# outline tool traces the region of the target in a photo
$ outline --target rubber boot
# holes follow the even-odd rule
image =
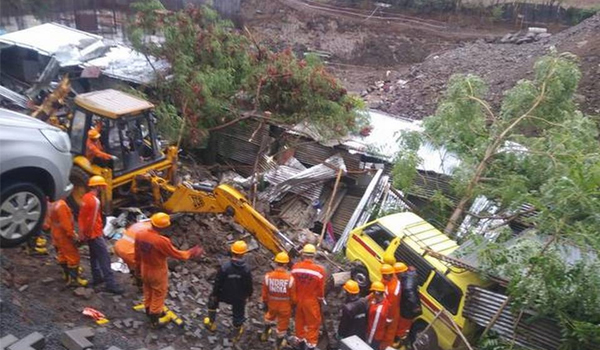
[[[261,333],[259,338],[261,342],[267,342],[269,338],[271,333],[271,329],[272,325],[270,324],[266,324],[264,327],[263,332]]]
[[[278,350],[282,350],[285,344],[284,343],[285,339],[284,336],[277,336],[276,338],[275,349]]]
[[[149,313],[148,316],[150,323],[151,328],[155,329],[159,328],[159,319],[160,315],[158,314],[153,314]]]
[[[82,277],[79,273],[79,267],[72,267],[74,268],[69,268],[69,280],[66,285],[73,286],[80,286],[84,287],[88,285],[88,281]]]
[[[241,326],[234,326],[233,333],[232,341],[235,343],[237,343],[241,338],[245,329],[243,325],[239,325]]]
[[[171,321],[171,315],[168,313],[164,313],[159,317],[158,322],[160,326],[164,326],[165,325]]]
[[[67,283],[69,279],[70,278],[68,265],[62,263],[58,265],[60,265],[63,271],[63,278]]]
[[[215,322],[217,311],[216,309],[209,309],[208,312],[208,317],[204,317],[204,324],[205,328],[211,332],[215,332],[217,328],[217,326]]]
[[[148,311],[148,308],[146,308],[144,303],[141,303],[133,306],[133,310],[138,311],[144,311],[144,310]]]

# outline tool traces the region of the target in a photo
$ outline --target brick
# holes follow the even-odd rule
[[[94,334],[93,330],[88,327],[81,327],[64,332],[61,337],[61,342],[67,349],[72,350],[80,350],[89,349],[93,347],[91,340],[93,340]]]
[[[162,350],[175,350],[172,346],[168,346],[161,349]]]
[[[116,328],[121,329],[123,328],[123,325],[121,320],[117,320],[113,322],[113,324]]]
[[[144,322],[140,321],[133,321],[132,326],[134,329],[138,329],[139,327],[143,325]]]
[[[38,332],[34,332],[25,337],[9,346],[7,350],[40,350],[44,348],[45,344],[45,339],[42,334]]]
[[[0,350],[4,350],[8,348],[11,345],[17,342],[18,340],[18,338],[11,334],[9,334],[1,338],[0,339]]]
[[[372,348],[361,339],[357,336],[353,335],[355,336],[348,337],[341,340],[340,347],[341,350],[372,350]]]
[[[112,346],[107,349],[108,350],[122,350],[121,348],[114,346]]]
[[[227,348],[227,347],[231,347],[233,345],[231,341],[227,338],[224,338],[223,341],[223,346]]]
[[[124,320],[123,319],[123,324],[124,326],[129,328],[132,327],[132,324],[134,320],[132,318],[128,318]]]
[[[207,338],[210,344],[213,344],[219,339],[215,336],[210,336]]]
[[[17,290],[20,292],[22,292],[26,290],[26,288],[27,290],[29,286],[26,284],[22,286]]]

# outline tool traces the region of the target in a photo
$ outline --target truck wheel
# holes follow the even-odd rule
[[[74,213],[78,213],[81,205],[83,196],[90,190],[87,185],[90,177],[90,175],[81,168],[75,165],[72,169],[70,176],[70,181],[73,185],[73,189],[70,195],[67,200],[70,207]]]
[[[435,332],[431,326],[425,334],[421,334],[424,332],[428,325],[426,322],[421,321],[417,321],[412,327],[409,334],[409,339],[412,349],[417,350],[435,350],[439,349],[438,343],[437,336]]]
[[[38,232],[45,218],[47,207],[46,197],[42,190],[35,184],[26,182],[17,182],[15,183],[3,184],[0,195],[0,247],[13,247],[28,240],[34,233]]]
[[[361,295],[367,295],[371,284],[368,270],[361,262],[357,262],[351,271],[351,278],[357,282],[359,286],[361,291]]]

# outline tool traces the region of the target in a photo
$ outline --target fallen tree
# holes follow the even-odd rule
[[[264,120],[285,125],[292,125],[302,122],[309,122],[324,136],[333,138],[357,131],[366,125],[366,117],[359,112],[363,107],[362,101],[350,95],[316,57],[297,59],[291,51],[273,52],[256,41],[248,30],[237,31],[229,21],[221,20],[213,10],[207,7],[192,7],[176,12],[166,11],[158,0],[150,0],[136,3],[132,5],[137,12],[130,29],[130,38],[135,48],[145,54],[168,60],[171,66],[170,76],[158,80],[151,99],[157,102],[157,113],[160,119],[162,132],[174,139],[185,122],[184,139],[189,145],[199,146],[203,142],[210,131],[256,116]]]
[[[536,62],[534,80],[520,80],[515,87],[507,91],[500,110],[494,110],[485,99],[487,89],[483,80],[473,75],[459,75],[451,78],[444,98],[434,115],[424,119],[424,133],[407,133],[399,137],[406,151],[399,154],[394,171],[396,185],[409,191],[417,174],[416,166],[420,161],[416,151],[425,142],[444,148],[457,155],[461,162],[453,175],[452,189],[456,202],[441,193],[437,195],[441,208],[450,212],[445,229],[447,234],[453,235],[473,200],[480,195],[492,199],[497,209],[491,217],[505,221],[504,232],[497,241],[481,252],[482,267],[489,273],[502,276],[511,281],[508,287],[509,298],[517,309],[531,309],[558,320],[564,328],[563,349],[590,349],[600,343],[600,286],[598,254],[600,247],[600,236],[597,229],[600,225],[600,150],[597,122],[578,111],[573,99],[581,75],[574,55],[552,53]],[[526,239],[518,240],[508,250],[501,240],[515,237],[508,226],[519,214],[531,214],[520,218],[536,231],[536,240]],[[581,253],[579,259],[566,258],[563,251],[566,246],[577,248]],[[535,208],[535,213],[523,211],[523,203]]]

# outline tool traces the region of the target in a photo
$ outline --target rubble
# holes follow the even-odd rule
[[[8,346],[8,350],[40,350],[44,348],[46,343],[45,338],[40,332],[34,332]]]
[[[89,349],[93,347],[93,343],[91,341],[94,337],[94,333],[92,329],[88,327],[81,327],[64,332],[61,338],[61,343],[69,350],[82,350]]]

